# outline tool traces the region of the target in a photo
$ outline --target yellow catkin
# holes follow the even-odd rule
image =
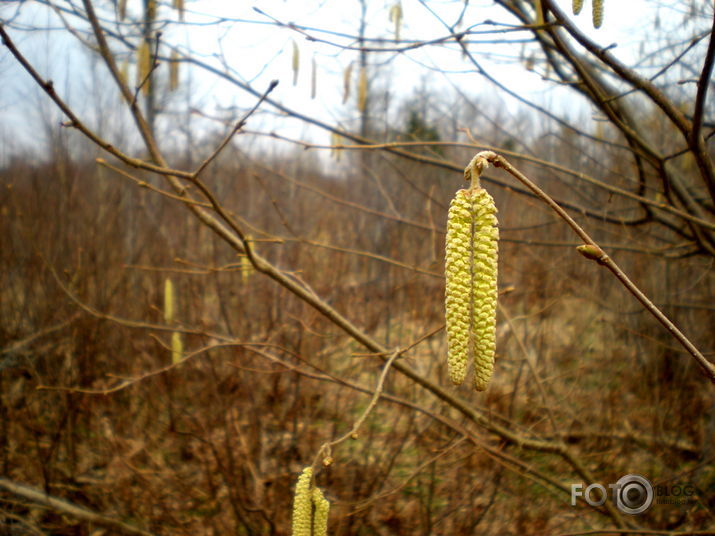
[[[584,1],[582,0],[572,0],[572,10],[574,15],[578,15],[581,11],[582,10]]]
[[[164,295],[164,320],[167,325],[174,324],[175,318],[175,312],[176,302],[175,291],[172,280],[169,278],[165,278]],[[184,350],[183,349],[183,344],[180,332],[173,332],[171,340],[171,349],[172,363],[176,363],[182,359]]]
[[[330,505],[328,500],[324,496],[321,490],[315,487],[312,494],[314,508],[313,531],[313,536],[327,536],[327,530],[329,510]]]
[[[603,21],[604,7],[604,0],[593,0],[592,5],[592,12],[593,26],[597,29],[601,27]]]
[[[311,536],[312,528],[312,502],[311,491],[312,471],[312,467],[306,467],[300,476],[296,485],[293,505],[292,528],[292,536]]]
[[[498,233],[495,203],[490,194],[483,188],[477,188],[472,194],[474,217],[473,273],[474,289],[472,321],[474,354],[474,388],[479,391],[485,390],[492,375],[494,365],[496,342],[497,267],[498,263]]]
[[[293,81],[293,86],[297,85],[299,71],[300,61],[300,54],[298,46],[294,41],[293,43],[292,63]]]
[[[448,371],[450,379],[454,384],[461,385],[466,377],[470,347],[470,299],[472,283],[471,274],[472,219],[471,202],[468,190],[458,190],[449,207],[446,240],[445,270],[446,282],[445,293],[446,325],[448,341]]]
[[[367,94],[368,88],[366,67],[362,67],[360,70],[358,85],[358,91],[357,104],[359,112],[364,112],[366,107],[367,99]]]
[[[146,20],[151,21],[155,20],[156,16],[157,8],[157,4],[156,0],[149,0],[146,4],[146,10],[145,14]]]
[[[174,320],[174,304],[175,300],[173,283],[170,278],[165,278],[164,297],[164,319],[166,324],[172,324]]]
[[[536,24],[539,25],[543,25],[544,23],[544,19],[543,8],[541,0],[534,0],[535,9],[536,13]]]
[[[498,243],[498,233],[495,204],[489,193],[475,183],[470,189],[459,190],[450,204],[447,228],[445,264],[446,285],[445,295],[446,325],[448,340],[448,369],[450,380],[458,385],[464,382],[470,360],[474,360],[474,387],[480,391],[485,390],[493,372],[496,337],[496,322]]]
[[[401,4],[400,0],[390,7],[389,15],[389,19],[394,25],[394,30],[395,40],[398,41],[400,40],[400,33],[402,21],[403,13]]]
[[[249,279],[253,274],[255,270],[250,260],[246,254],[240,256],[240,260],[241,276],[243,282],[247,283]],[[252,236],[248,233],[246,236],[246,242],[252,242]]]
[[[180,332],[173,332],[171,341],[172,363],[175,364],[179,362],[183,357],[183,344]]]
[[[145,40],[143,40],[137,51],[137,86],[141,85],[144,95],[148,95],[150,83],[149,76],[151,68],[151,55],[149,43]]]
[[[243,284],[247,283],[254,272],[254,268],[250,261],[246,255],[240,255],[240,265],[241,277]]]
[[[169,64],[169,90],[173,92],[178,89],[179,83],[179,58],[177,50],[172,50],[171,55],[171,60]]]
[[[335,158],[335,160],[339,162],[342,157],[342,150],[336,147],[337,145],[341,145],[343,142],[342,136],[332,131],[330,142],[331,146],[330,155],[331,157]]]
[[[129,64],[129,60],[127,57],[121,64],[119,71],[119,76],[121,80],[122,83],[126,86],[128,83]]]

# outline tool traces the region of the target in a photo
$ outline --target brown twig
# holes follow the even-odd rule
[[[215,148],[214,152],[203,161],[193,173],[192,179],[196,180],[206,167],[214,160],[230,141],[243,127],[249,118],[253,115],[268,96],[278,85],[278,80],[272,80],[268,87],[251,109],[240,119],[236,123],[219,145]]]
[[[576,223],[567,212],[533,182],[509,163],[504,157],[489,151],[480,154],[496,167],[503,169],[530,189],[562,218],[584,242],[586,247],[579,250],[584,256],[609,269],[623,285],[671,334],[695,359],[711,382],[715,383],[715,365],[708,361],[703,355],[693,344],[641,290],[636,286],[610,257],[604,253],[600,247],[581,226]]]
[[[344,442],[349,439],[356,439],[359,429],[372,411],[376,406],[382,394],[386,377],[392,365],[400,354],[400,351],[394,351],[385,362],[382,372],[379,378],[372,397],[368,405],[357,420],[355,422],[350,430],[338,438],[325,443],[319,448],[311,466],[315,469],[322,457],[324,464],[328,465],[332,463],[331,456],[332,448]]]
[[[0,348],[0,355],[8,353],[13,353],[30,344],[39,338],[45,337],[50,334],[63,329],[79,318],[79,314],[75,313],[70,318],[52,326],[37,331],[31,335],[19,340],[13,342],[4,348]]]
[[[0,487],[10,492],[56,512],[76,518],[86,522],[103,526],[127,534],[145,536],[154,536],[153,533],[145,531],[123,522],[97,513],[83,507],[78,506],[65,500],[49,495],[44,491],[41,491],[23,484],[16,483],[4,478],[0,478]]]

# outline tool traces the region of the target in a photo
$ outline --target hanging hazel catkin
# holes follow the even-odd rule
[[[342,150],[337,147],[337,146],[342,144],[343,142],[342,136],[341,136],[335,132],[331,132],[331,138],[330,142],[331,148],[330,155],[335,158],[339,162],[342,157]]]
[[[170,278],[165,278],[164,297],[164,320],[167,325],[173,324],[174,320],[174,311],[175,295],[173,283]]]
[[[445,293],[446,325],[448,340],[448,371],[451,381],[458,385],[464,382],[467,372],[470,336],[471,265],[471,228],[472,222],[471,201],[466,190],[460,189],[456,194],[449,207],[446,240],[445,269],[446,284]]]
[[[366,67],[362,66],[360,70],[359,75],[358,84],[357,107],[360,112],[364,112],[366,107],[368,87]]]
[[[498,233],[495,202],[485,189],[478,187],[473,193],[475,228],[473,263],[474,292],[472,318],[474,334],[473,338],[475,367],[474,372],[474,385],[476,390],[481,391],[485,390],[491,377],[494,365],[496,338],[497,267],[497,251]]]
[[[184,350],[181,333],[176,331],[172,333],[171,344],[171,348],[172,364],[176,364],[183,359]]]
[[[400,41],[400,32],[402,23],[402,19],[403,15],[401,2],[399,1],[392,5],[389,11],[389,19],[394,25],[394,35],[395,41]]]
[[[572,10],[574,15],[578,15],[581,11],[582,10],[584,1],[582,0],[572,0]]]
[[[601,27],[603,20],[604,4],[604,0],[593,0],[592,5],[592,14],[593,26],[597,29]]]
[[[306,467],[300,476],[296,485],[293,507],[292,526],[292,536],[310,536],[312,523],[312,508],[311,493],[312,467]]]
[[[126,86],[128,83],[129,62],[129,58],[127,57],[122,62],[120,66],[119,73],[120,78],[122,83]]]
[[[169,91],[177,91],[179,84],[179,56],[177,50],[171,50],[171,59],[169,63]]]
[[[327,536],[327,527],[330,503],[324,496],[321,490],[317,487],[313,489],[312,497],[315,510],[313,522],[313,536]]]
[[[313,471],[311,467],[306,467],[300,475],[296,486],[294,498],[292,524],[292,536],[326,536],[329,510],[330,505],[320,489],[312,485]]]
[[[175,288],[170,278],[165,278],[164,297],[164,320],[167,325],[171,325],[175,324],[176,298]],[[180,332],[176,331],[172,332],[171,345],[171,349],[172,363],[178,363],[183,357],[183,344]]]
[[[480,391],[485,390],[493,371],[495,347],[497,284],[497,252],[498,232],[495,205],[491,195],[479,185],[479,174],[488,162],[479,153],[465,170],[465,178],[472,180],[469,189],[459,189],[451,203],[448,214],[445,263],[446,288],[445,293],[446,326],[448,341],[448,373],[452,382],[459,385],[464,381],[470,361],[474,361],[474,388]]]
[[[136,74],[137,86],[141,86],[142,92],[145,96],[149,93],[150,85],[150,76],[152,65],[151,53],[149,43],[143,39],[137,51],[137,67]]]
[[[153,21],[156,19],[157,7],[157,0],[148,0],[145,5],[145,20],[149,21]]]
[[[534,0],[536,15],[536,24],[539,25],[543,25],[544,23],[544,17],[543,8],[541,0]]]

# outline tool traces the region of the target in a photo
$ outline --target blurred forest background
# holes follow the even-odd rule
[[[619,58],[619,49],[599,40],[586,5],[576,18],[570,2],[511,0],[490,2],[349,0],[360,14],[349,34],[334,30],[315,6],[309,23],[280,19],[282,2],[256,2],[274,11],[252,15],[287,44],[266,70],[280,85],[252,82],[229,47],[200,54],[172,39],[172,31],[208,27],[218,35],[255,24],[248,20],[202,15],[202,1],[6,1],[0,10],[4,45],[0,70],[16,69],[37,33],[77,41],[72,67],[53,65],[52,38],[45,59],[23,66],[38,77],[15,102],[29,103],[27,125],[3,125],[0,176],[0,534],[289,534],[295,480],[325,443],[349,431],[367,407],[388,358],[395,352],[380,399],[354,438],[333,448],[331,465],[318,464],[316,482],[331,501],[329,535],[583,534],[587,533],[710,534],[715,521],[715,390],[705,371],[606,270],[575,252],[580,239],[543,203],[502,171],[491,169],[482,179],[498,205],[501,234],[496,368],[486,393],[450,386],[446,371],[443,259],[446,208],[463,181],[462,170],[477,151],[491,148],[506,157],[565,208],[712,363],[715,355],[715,168],[713,164],[713,2],[675,0],[651,1],[636,22],[653,30],[633,37],[641,42],[637,60]],[[655,504],[640,516],[625,515],[612,506],[571,505],[571,483],[613,483],[625,474],[640,474],[659,486],[689,484],[697,491],[682,504]],[[389,62],[426,49],[461,63],[461,77],[448,88],[429,84],[435,68],[413,61],[425,83],[406,92]],[[222,111],[192,99],[200,79],[230,84],[240,98]],[[318,41],[338,56],[332,91],[317,77],[321,63],[300,49]],[[48,79],[65,68],[87,82],[80,94]],[[288,107],[280,97],[299,77],[307,104]],[[409,18],[419,10],[442,37],[428,40]],[[336,97],[337,105],[326,117],[312,113],[316,102]],[[619,17],[617,1],[605,0],[606,20]],[[529,88],[536,84],[555,98],[537,100]]]

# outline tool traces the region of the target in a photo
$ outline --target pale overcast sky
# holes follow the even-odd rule
[[[222,52],[228,65],[260,92],[275,78],[281,83],[271,96],[290,107],[328,121],[357,117],[354,102],[342,103],[343,71],[350,62],[358,60],[358,52],[308,40],[299,32],[269,24],[271,19],[353,35],[357,33],[360,19],[360,3],[356,0],[258,0],[251,2],[232,0],[186,0],[188,22],[214,22],[219,17],[244,21],[235,24],[193,25],[165,32],[164,41],[192,51],[218,67],[222,63],[214,56]],[[426,47],[397,55],[393,53],[371,54],[370,60],[390,82],[391,93],[404,97],[425,84],[436,93],[448,91],[453,83],[469,95],[494,94],[487,81],[475,74],[455,46],[445,47]],[[88,56],[61,28],[58,20],[46,7],[27,1],[17,21],[29,25],[57,28],[49,33],[11,31],[17,43],[45,76],[54,79],[60,93],[64,88],[71,94],[70,101],[79,108],[85,105],[88,80],[94,79],[88,68]],[[581,28],[603,45],[618,44],[614,52],[628,64],[638,59],[640,40],[650,31],[657,2],[641,0],[606,0],[604,23],[598,31],[591,26],[590,0],[586,0],[582,13],[575,19]],[[575,108],[568,91],[544,85],[539,74],[527,72],[508,58],[520,55],[521,44],[505,46],[486,44],[470,46],[490,73],[506,84],[531,90],[529,97],[550,107]],[[4,119],[0,135],[18,145],[31,142],[37,137],[26,130],[19,136],[16,128],[37,122],[32,110],[40,101],[29,79],[4,52],[0,59],[0,75],[4,79],[0,106]],[[194,104],[201,104],[209,114],[230,106],[250,107],[255,100],[235,87],[209,76],[197,75],[191,89]],[[424,40],[445,36],[448,32],[421,2],[414,0],[403,0],[401,38]],[[368,1],[367,32],[368,37],[393,37],[394,27],[388,14],[395,0]],[[504,23],[516,22],[502,8],[494,7],[491,1],[471,1],[459,30],[489,19]],[[431,0],[425,3],[450,25],[457,19],[464,5],[461,1]],[[264,117],[257,126],[298,136],[307,134],[276,119]],[[294,42],[300,51],[300,68],[297,84],[293,85],[292,60]],[[311,64],[314,59],[317,70],[317,97],[311,100]],[[310,35],[345,45],[350,41],[311,30]],[[10,3],[0,9],[0,17],[7,18],[17,9],[17,3]],[[664,24],[680,22],[676,14],[663,8]],[[130,12],[141,8],[142,0],[128,0]],[[571,0],[560,0],[565,12],[571,13]],[[164,5],[160,16],[175,16],[174,11]],[[517,104],[507,98],[504,105],[515,109]],[[508,34],[512,40],[529,36],[524,34]],[[260,8],[266,15],[255,12],[254,7]],[[78,110],[91,115],[93,110]]]

